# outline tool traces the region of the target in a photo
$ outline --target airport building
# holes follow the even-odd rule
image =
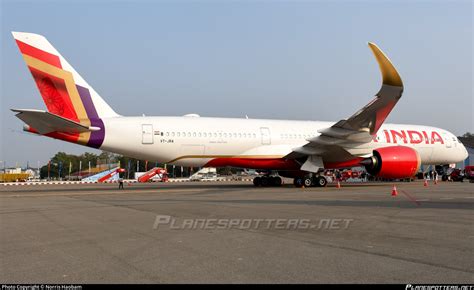
[[[462,162],[456,164],[456,168],[459,168],[464,169],[465,166],[473,166],[474,164],[474,141],[472,137],[471,138],[465,137],[458,137],[459,141],[461,141],[465,147],[468,153],[468,157]]]
[[[456,164],[456,168],[463,168],[466,166],[473,166],[474,164],[474,147],[470,147],[466,145],[465,146],[465,147],[468,153],[468,157],[462,162]]]

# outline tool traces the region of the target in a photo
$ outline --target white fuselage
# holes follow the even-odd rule
[[[224,118],[192,117],[118,117],[103,119],[105,127],[105,137],[101,149],[122,154],[140,159],[185,166],[203,166],[215,158],[281,158],[292,152],[294,148],[307,144],[307,139],[319,135],[318,130],[332,126],[334,122]],[[385,124],[380,128],[374,141],[358,147],[361,151],[372,150],[381,147],[402,145],[416,149],[421,159],[421,164],[450,164],[464,160],[468,152],[453,134],[445,130],[434,127],[415,125]]]

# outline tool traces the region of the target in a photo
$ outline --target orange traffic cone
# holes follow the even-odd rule
[[[423,184],[425,187],[429,185],[428,184],[427,179],[424,179],[424,184]]]
[[[398,192],[396,186],[394,185],[392,189],[391,197],[392,196],[397,196],[398,194]]]
[[[336,188],[341,188],[341,185],[338,179],[337,183]]]

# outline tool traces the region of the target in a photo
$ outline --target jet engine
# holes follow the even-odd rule
[[[412,177],[418,172],[421,162],[418,152],[414,149],[403,146],[391,146],[389,147],[379,148],[373,151],[373,156],[362,161],[361,164],[365,166],[368,173],[372,175],[384,178],[395,179]]]

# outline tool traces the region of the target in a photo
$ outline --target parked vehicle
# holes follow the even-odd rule
[[[190,178],[191,181],[216,181],[217,179],[217,174],[215,173],[197,173],[193,175]]]
[[[464,172],[464,177],[470,181],[472,183],[474,183],[474,166],[466,166]]]
[[[464,174],[462,170],[458,169],[452,169],[451,171],[450,169],[447,173],[442,176],[442,180],[445,181],[458,181],[463,182],[464,178]]]

